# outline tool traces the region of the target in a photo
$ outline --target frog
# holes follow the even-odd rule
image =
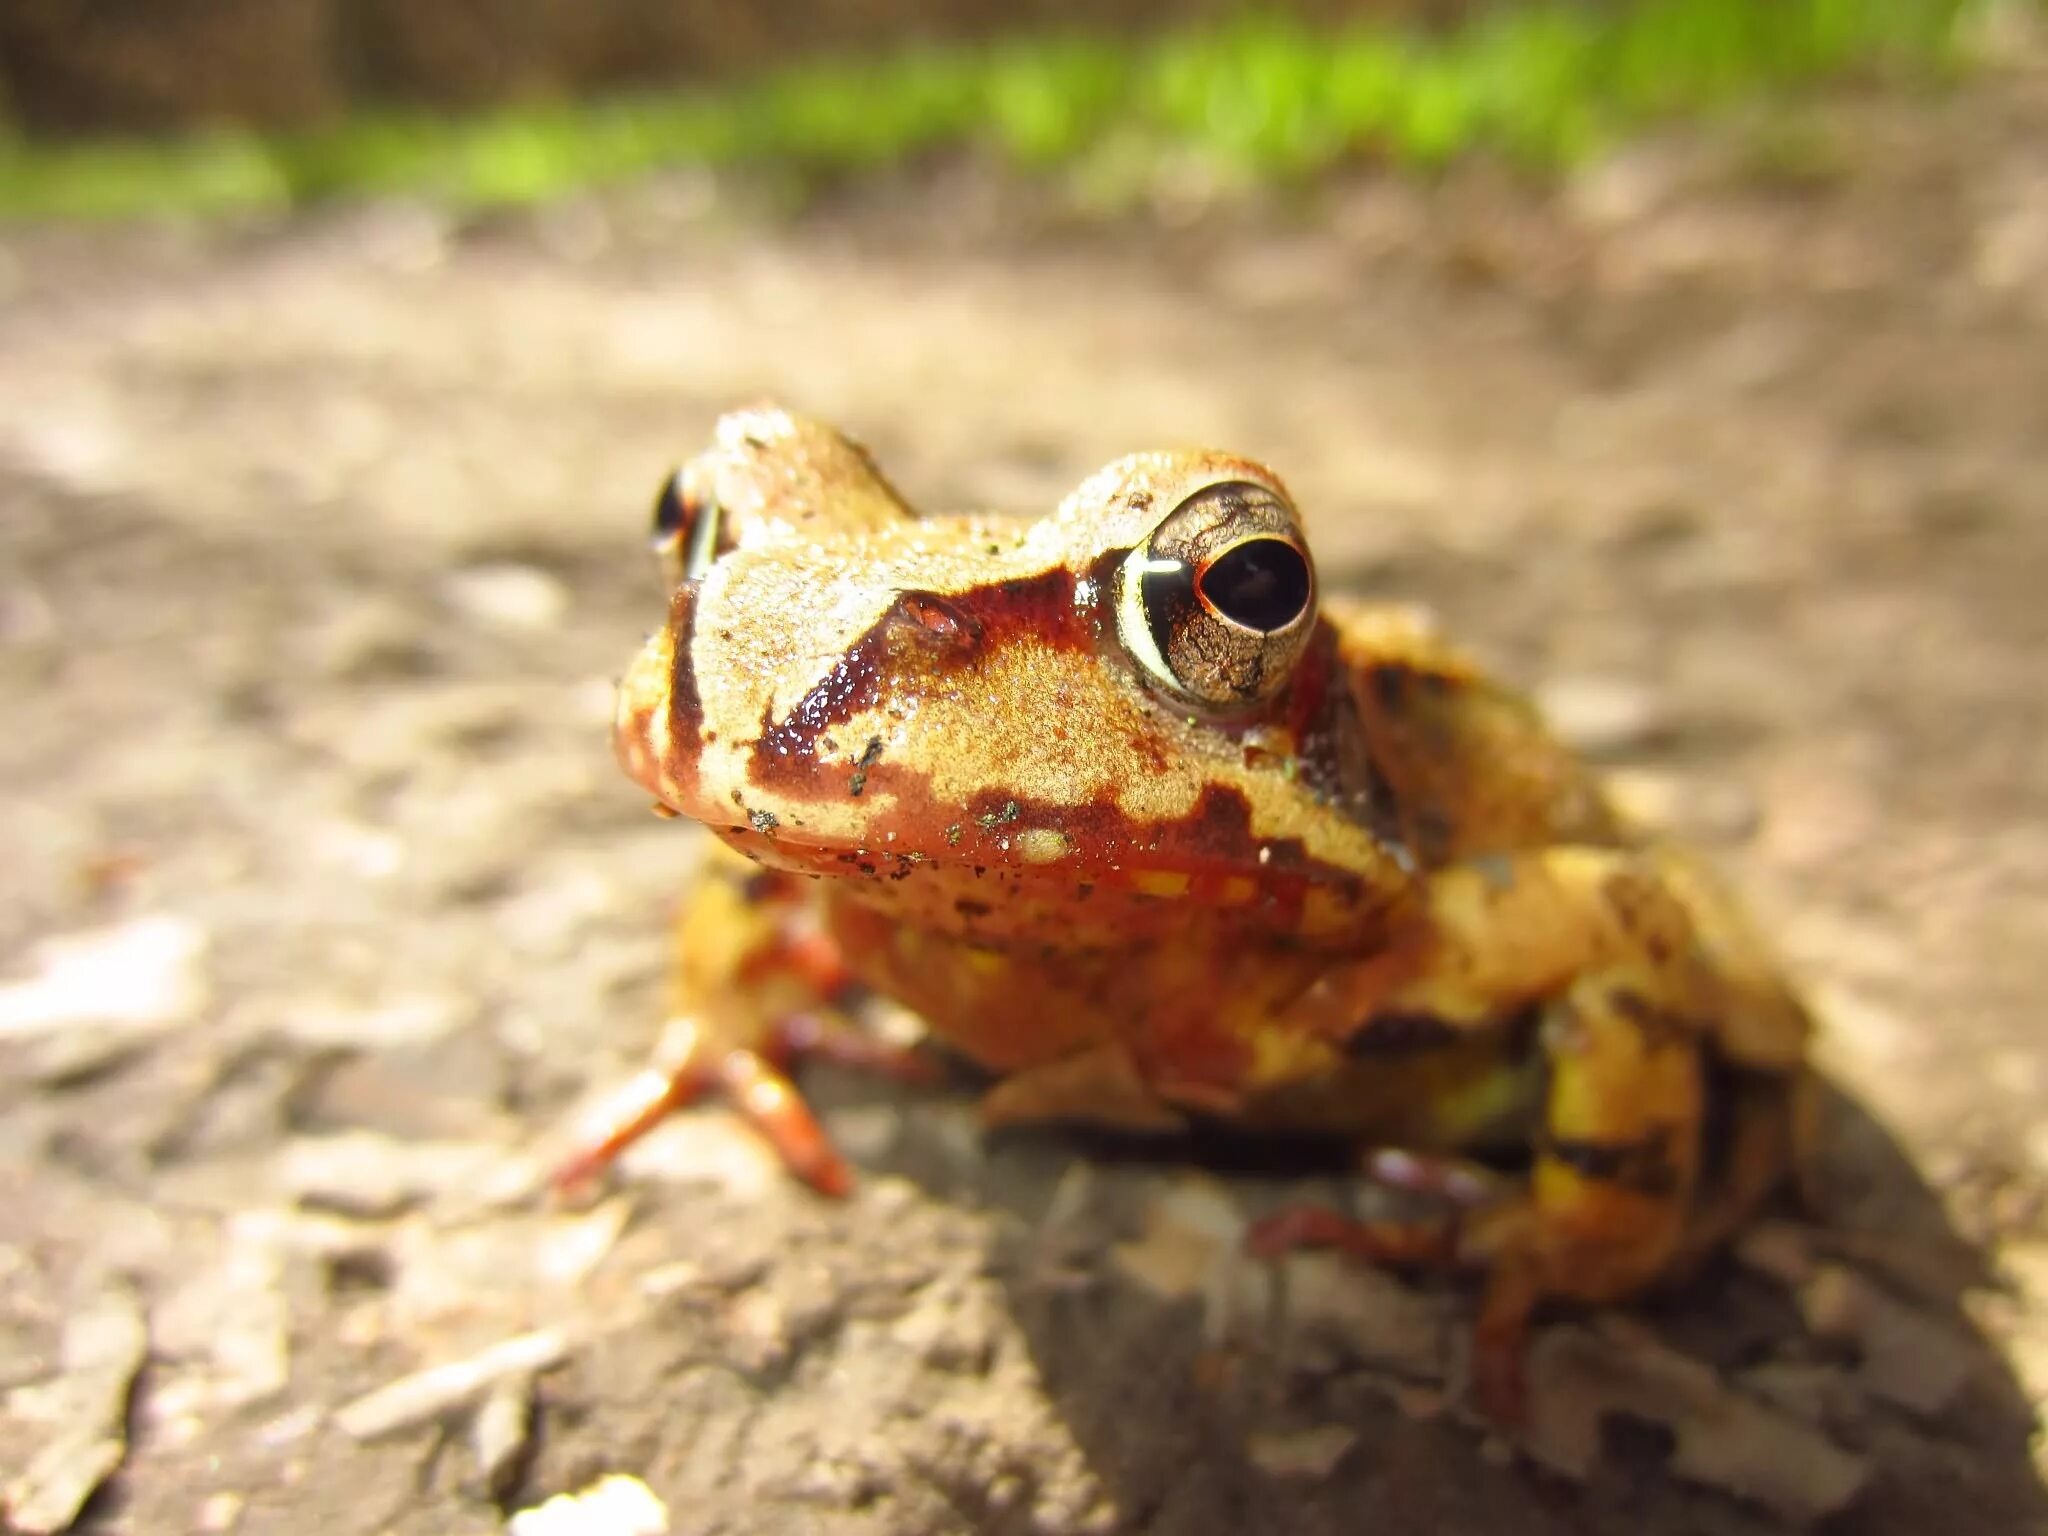
[[[1484,1415],[1513,1424],[1527,1407],[1522,1354],[1540,1308],[1622,1304],[1688,1277],[1804,1175],[1815,1133],[1810,1011],[1754,922],[1704,858],[1632,823],[1525,694],[1488,673],[1412,608],[1348,601],[1322,591],[1300,509],[1274,470],[1209,448],[1135,452],[1093,473],[1043,517],[918,514],[855,441],[827,425],[766,403],[720,417],[710,445],[665,480],[653,517],[669,608],[620,681],[613,738],[620,766],[662,813],[707,827],[714,851],[678,912],[669,1018],[654,1060],[610,1104],[560,1174],[564,1186],[592,1176],[670,1110],[723,1095],[817,1191],[842,1196],[852,1177],[791,1079],[797,1061],[818,1054],[918,1082],[935,1081],[932,1049],[862,1032],[860,1000],[883,1000],[984,1076],[979,1118],[988,1127],[1083,1125],[1146,1137],[1217,1124],[1252,1138],[1326,1137],[1357,1148],[1361,1173],[1412,1197],[1397,1220],[1294,1205],[1250,1226],[1253,1253],[1331,1248],[1369,1265],[1473,1280],[1471,1395]]]

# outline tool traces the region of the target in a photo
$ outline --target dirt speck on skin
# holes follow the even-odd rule
[[[677,1529],[739,1533],[1209,1533],[1377,1531],[1767,1533],[1833,1509],[1857,1532],[2048,1530],[2040,1444],[2048,1204],[2041,934],[2048,931],[2048,519],[2048,267],[2031,232],[2048,186],[2048,76],[2013,70],[1946,98],[1838,101],[1813,118],[1842,153],[1798,186],[1759,177],[1735,131],[1648,147],[1553,195],[1473,169],[1427,189],[1362,178],[1295,210],[1212,212],[1174,228],[1077,227],[1018,188],[909,184],[771,231],[644,188],[603,202],[604,242],[548,239],[548,217],[476,224],[374,206],[238,228],[14,231],[2,237],[15,295],[0,321],[0,824],[0,1450],[16,1524],[118,1531],[486,1533],[550,1500],[636,1478]],[[1056,1135],[978,1137],[961,1094],[809,1078],[864,1168],[855,1197],[834,1205],[767,1174],[760,1149],[715,1109],[664,1127],[590,1210],[534,1199],[537,1145],[653,1043],[669,901],[693,851],[616,773],[605,730],[610,683],[660,609],[640,541],[653,487],[726,406],[768,393],[849,427],[918,501],[1042,510],[1097,464],[1139,446],[1207,441],[1270,460],[1298,494],[1332,589],[1420,606],[1510,677],[1543,689],[1623,780],[1631,810],[1713,844],[1811,988],[1828,1024],[1827,1219],[1774,1234],[1627,1318],[1563,1318],[1542,1345],[1539,1388],[1566,1395],[1545,1456],[1489,1440],[1461,1409],[1466,1297],[1294,1260],[1275,1273],[1237,1261],[1232,1232],[1284,1198],[1351,1199],[1339,1179],[1186,1165]],[[149,1342],[101,1371],[72,1347],[114,1285]]]

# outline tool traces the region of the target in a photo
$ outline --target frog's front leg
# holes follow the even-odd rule
[[[876,1039],[860,1030],[840,1011],[853,989],[835,943],[819,925],[800,880],[759,868],[721,847],[712,852],[706,874],[677,914],[668,1019],[651,1062],[600,1104],[592,1122],[551,1177],[556,1189],[572,1188],[601,1172],[670,1113],[708,1096],[723,1098],[769,1142],[790,1171],[824,1194],[841,1196],[851,1188],[852,1174],[787,1074],[799,1060],[816,1057],[914,1083],[935,1082],[939,1069],[925,1053]]]
[[[1604,1303],[1634,1294],[1669,1271],[1685,1246],[1698,1180],[1705,1105],[1704,1056],[1727,1009],[1796,1007],[1761,967],[1728,966],[1715,945],[1738,941],[1699,931],[1680,886],[1662,877],[1655,854],[1564,847],[1449,871],[1433,880],[1405,980],[1388,987],[1380,968],[1375,998],[1353,992],[1352,1041],[1368,1039],[1377,1022],[1431,1018],[1454,1029],[1488,1027],[1536,1002],[1543,1006],[1537,1046],[1546,1060],[1547,1080],[1527,1185],[1503,1197],[1419,1223],[1361,1223],[1320,1212],[1284,1212],[1253,1229],[1252,1244],[1266,1253],[1304,1244],[1336,1247],[1379,1262],[1488,1271],[1475,1350],[1475,1390],[1485,1411],[1510,1422],[1520,1414],[1520,1354],[1530,1312],[1546,1296]],[[1324,1024],[1349,983],[1340,975],[1305,1003]]]

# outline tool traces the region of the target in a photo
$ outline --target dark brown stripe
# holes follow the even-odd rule
[[[1028,637],[1039,643],[1079,647],[1086,643],[1075,618],[1073,572],[1057,567],[1032,577],[974,587],[958,594],[901,593],[891,607],[780,721],[764,716],[749,775],[757,783],[790,792],[823,782],[816,748],[821,735],[877,704],[886,689],[916,687],[970,665],[985,649]],[[843,788],[845,783],[836,772],[830,777]]]
[[[1710,1022],[1657,1006],[1641,993],[1631,988],[1615,987],[1607,992],[1607,1003],[1616,1015],[1634,1027],[1647,1045],[1657,1048],[1693,1043],[1711,1033]]]
[[[1344,1041],[1345,1053],[1356,1058],[1398,1054],[1443,1047],[1471,1031],[1459,1029],[1438,1016],[1419,1012],[1376,1014]]]
[[[1661,1129],[1635,1141],[1601,1141],[1543,1136],[1540,1148],[1541,1155],[1563,1164],[1583,1178],[1616,1185],[1651,1197],[1676,1193],[1679,1173],[1671,1158],[1670,1131]]]
[[[692,664],[692,644],[696,619],[698,583],[688,581],[678,586],[672,596],[667,625],[673,640],[669,686],[670,732],[673,744],[672,753],[685,753],[694,761],[702,727],[702,707]]]
[[[1400,809],[1392,785],[1372,753],[1369,733],[1363,728],[1356,696],[1337,668],[1335,632],[1324,623],[1304,651],[1288,690],[1288,725],[1299,743],[1296,756],[1300,781],[1321,801],[1368,829],[1380,843],[1394,847],[1400,840]]]

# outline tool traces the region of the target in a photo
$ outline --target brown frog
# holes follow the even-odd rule
[[[1147,1132],[1218,1119],[1252,1131],[1356,1137],[1372,1176],[1435,1196],[1438,1215],[1389,1223],[1294,1210],[1253,1229],[1255,1249],[1331,1245],[1378,1264],[1485,1271],[1474,1367],[1480,1406],[1504,1420],[1518,1413],[1520,1343],[1537,1302],[1622,1300],[1679,1275],[1726,1239],[1799,1164],[1811,1100],[1807,1013],[1740,912],[1693,857],[1634,834],[1530,706],[1403,616],[1324,599],[1298,511],[1271,470],[1216,451],[1139,453],[1101,469],[1042,521],[916,516],[855,444],[824,426],[766,407],[729,415],[657,503],[656,540],[673,577],[669,616],[622,682],[615,735],[621,764],[669,812],[702,822],[733,850],[681,912],[674,1007],[663,1050],[563,1177],[586,1175],[671,1108],[710,1090],[728,1094],[818,1189],[843,1191],[849,1177],[783,1071],[807,1047],[917,1077],[924,1062],[846,1028],[842,1006],[857,988],[894,999],[997,1080],[982,1103],[990,1124],[1076,1120]]]

